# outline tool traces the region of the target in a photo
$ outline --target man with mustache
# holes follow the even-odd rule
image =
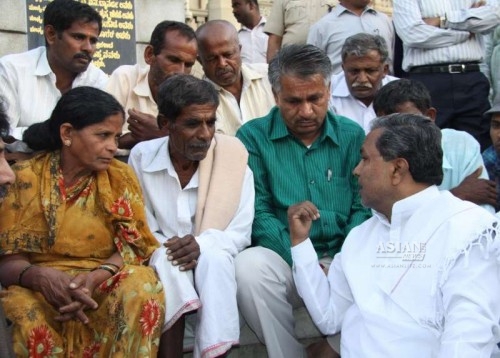
[[[246,123],[237,133],[249,152],[249,164],[255,176],[256,199],[255,204],[255,218],[252,229],[252,247],[239,254],[236,259],[236,276],[238,284],[238,303],[243,317],[262,343],[266,344],[268,356],[272,358],[306,357],[306,348],[298,340],[294,329],[295,321],[293,310],[304,306],[293,285],[289,230],[286,213],[289,206],[308,200],[315,203],[322,211],[322,219],[313,226],[311,236],[315,251],[322,264],[326,267],[340,249],[346,236],[352,228],[366,220],[371,214],[361,205],[357,181],[352,172],[358,161],[364,133],[360,126],[347,118],[335,115],[328,111],[328,103],[330,96],[329,83],[332,71],[331,62],[323,51],[312,45],[289,45],[282,48],[270,64],[269,76],[277,104],[267,116]],[[319,346],[311,346],[307,352],[309,357],[337,357],[327,343],[322,341]],[[323,347],[323,352],[313,352],[316,347]]]
[[[0,103],[0,203],[2,202],[7,190],[8,186],[14,182],[15,176],[5,158],[5,145],[2,139],[7,136],[9,131],[9,124],[1,101]],[[10,328],[5,316],[2,305],[0,303],[0,343],[0,357],[10,358],[15,356],[12,350],[12,344]],[[1,293],[1,285],[0,287],[0,295]]]
[[[23,53],[8,55],[0,59],[0,96],[4,97],[10,126],[10,135],[7,142],[14,142],[22,139],[22,134],[29,125],[46,120],[50,115],[56,103],[61,96],[70,89],[79,86],[90,86],[103,89],[107,81],[107,75],[91,63],[102,27],[102,19],[98,12],[89,6],[78,1],[72,0],[54,0],[46,6],[44,13],[44,34],[46,45]],[[27,151],[26,147],[19,143],[9,145],[8,149],[12,151]]]
[[[219,103],[218,95],[212,84],[189,75],[179,74],[168,78],[160,87],[157,98],[159,111],[158,122],[160,129],[166,128],[170,136],[139,143],[130,151],[129,164],[134,168],[143,190],[149,227],[156,237],[165,247],[164,251],[158,250],[150,260],[166,287],[167,317],[164,327],[169,337],[167,342],[161,342],[159,356],[182,357],[182,341],[184,329],[184,314],[197,308],[194,357],[215,357],[225,354],[239,339],[239,319],[236,298],[236,282],[233,262],[235,255],[250,244],[251,227],[254,214],[254,196],[253,175],[247,164],[248,153],[237,138],[215,133],[216,121],[216,110]],[[163,349],[170,350],[171,356],[166,353]]]
[[[388,62],[388,49],[384,38],[378,35],[373,35],[365,33],[359,33],[346,39],[341,51],[342,63],[342,72],[332,77],[331,86],[331,90],[330,109],[335,113],[347,117],[361,125],[367,134],[370,129],[370,123],[376,116],[372,104],[375,95],[381,86],[397,78],[387,75],[389,67]]]
[[[198,42],[199,60],[202,65],[206,77],[214,86],[218,92],[220,104],[217,110],[217,131],[230,135],[234,135],[240,126],[249,120],[266,115],[275,104],[270,84],[267,78],[268,64],[243,64],[241,57],[241,49],[236,28],[230,23],[224,20],[214,20],[206,23],[196,30],[196,34]]]
[[[147,66],[135,65],[124,65],[117,68],[111,75],[106,89],[121,103],[128,115],[127,122],[124,126],[123,134],[119,140],[119,149],[118,155],[128,154],[128,150],[141,141],[162,137],[166,134],[159,129],[156,118],[158,111],[156,99],[159,86],[169,76],[180,73],[190,74],[197,57],[197,45],[194,31],[186,24],[175,21],[163,21],[154,28],[149,42],[144,51],[144,59]]]
[[[323,211],[311,202],[303,202],[288,209],[294,282],[314,321],[323,333],[329,335],[342,330],[341,344],[343,357],[419,358],[424,357],[498,357],[500,302],[499,261],[500,257],[499,224],[496,217],[474,204],[457,198],[447,191],[440,191],[437,187],[443,179],[441,136],[440,130],[430,119],[416,114],[398,113],[375,119],[362,147],[361,158],[353,173],[358,177],[361,198],[364,205],[372,209],[374,216],[349,232],[340,253],[335,256],[326,277],[318,264],[318,258],[309,239],[311,227],[324,216]]]

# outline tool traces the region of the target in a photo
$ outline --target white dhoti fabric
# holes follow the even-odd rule
[[[151,256],[149,265],[155,269],[159,278],[164,284],[164,290],[166,302],[166,318],[162,330],[164,332],[173,326],[174,323],[184,314],[194,310],[198,309],[201,305],[198,295],[194,287],[193,276],[193,271],[180,271],[178,266],[173,266],[167,258],[166,247],[159,247]]]
[[[195,278],[193,283],[193,271],[184,272],[167,260],[166,248],[162,247],[156,250],[150,260],[150,266],[154,267],[165,287],[165,292],[167,312],[166,319],[163,327],[164,331],[168,329],[185,313],[198,309],[196,320],[195,336],[194,357],[210,358],[218,356],[229,350],[232,345],[239,343],[240,326],[236,298],[236,289],[234,265],[232,255],[225,251],[217,249],[207,250],[200,255],[194,274]]]

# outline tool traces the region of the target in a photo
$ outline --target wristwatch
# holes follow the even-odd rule
[[[447,19],[445,14],[444,16],[440,16],[440,21],[439,28],[444,29],[446,28],[446,23]]]

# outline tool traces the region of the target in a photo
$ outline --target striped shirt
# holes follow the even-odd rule
[[[255,201],[255,216],[252,229],[252,244],[269,248],[277,253],[291,265],[290,241],[287,217],[288,206],[307,200],[315,204],[319,209],[321,218],[313,223],[309,234],[319,258],[328,255],[332,258],[340,249],[346,236],[350,230],[370,217],[370,212],[362,206],[358,190],[358,183],[352,172],[360,159],[360,149],[365,136],[361,126],[346,118],[328,113],[323,126],[323,133],[309,148],[289,133],[280,112],[279,108],[275,106],[267,116],[249,122],[242,126],[236,135],[245,145],[249,153],[249,165],[254,174],[256,194]]]
[[[475,8],[470,8],[477,0],[393,0],[393,19],[396,30],[404,45],[403,69],[407,71],[413,67],[443,63],[445,64],[454,63],[477,62],[484,60],[484,38],[478,34],[490,33],[500,22],[500,9],[497,0],[487,0],[487,5]],[[423,18],[441,17],[442,15],[447,19],[444,29],[424,24]]]
[[[393,63],[394,35],[394,30],[392,22],[384,13],[377,11],[370,7],[366,7],[362,14],[359,16],[347,9],[341,5],[337,5],[333,10],[311,26],[307,39],[307,43],[315,45],[324,51],[329,57],[332,63],[333,74],[341,73],[342,69],[341,50],[346,39],[351,36],[360,33],[366,33],[374,35],[379,35],[385,39],[389,53],[389,63]]]

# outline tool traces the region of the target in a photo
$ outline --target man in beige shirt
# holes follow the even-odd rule
[[[156,102],[156,97],[159,85],[171,75],[181,73],[190,74],[192,68],[196,61],[197,51],[197,45],[194,31],[186,24],[174,21],[163,21],[156,26],[152,34],[150,42],[145,48],[144,57],[147,66],[133,65],[124,65],[117,68],[110,77],[107,87],[107,91],[117,98],[128,114],[128,118],[123,129],[123,134],[119,141],[119,150],[118,155],[126,155],[131,148],[139,142],[164,136],[167,134],[158,128],[157,119],[158,110]]]
[[[217,119],[216,126],[218,131],[230,135],[234,135],[240,126],[249,120],[266,115],[275,104],[273,93],[267,75],[268,64],[242,64],[238,34],[236,28],[229,22],[222,20],[213,20],[202,25],[196,32],[196,37],[198,42],[199,54],[198,58],[203,68],[207,80],[211,82],[219,93],[219,106],[217,110]]]
[[[333,6],[339,2],[336,0],[274,0],[271,11],[263,31],[269,35],[267,54],[267,62],[269,63],[273,57],[277,54],[281,47],[290,44],[305,44],[310,26],[328,13]]]

